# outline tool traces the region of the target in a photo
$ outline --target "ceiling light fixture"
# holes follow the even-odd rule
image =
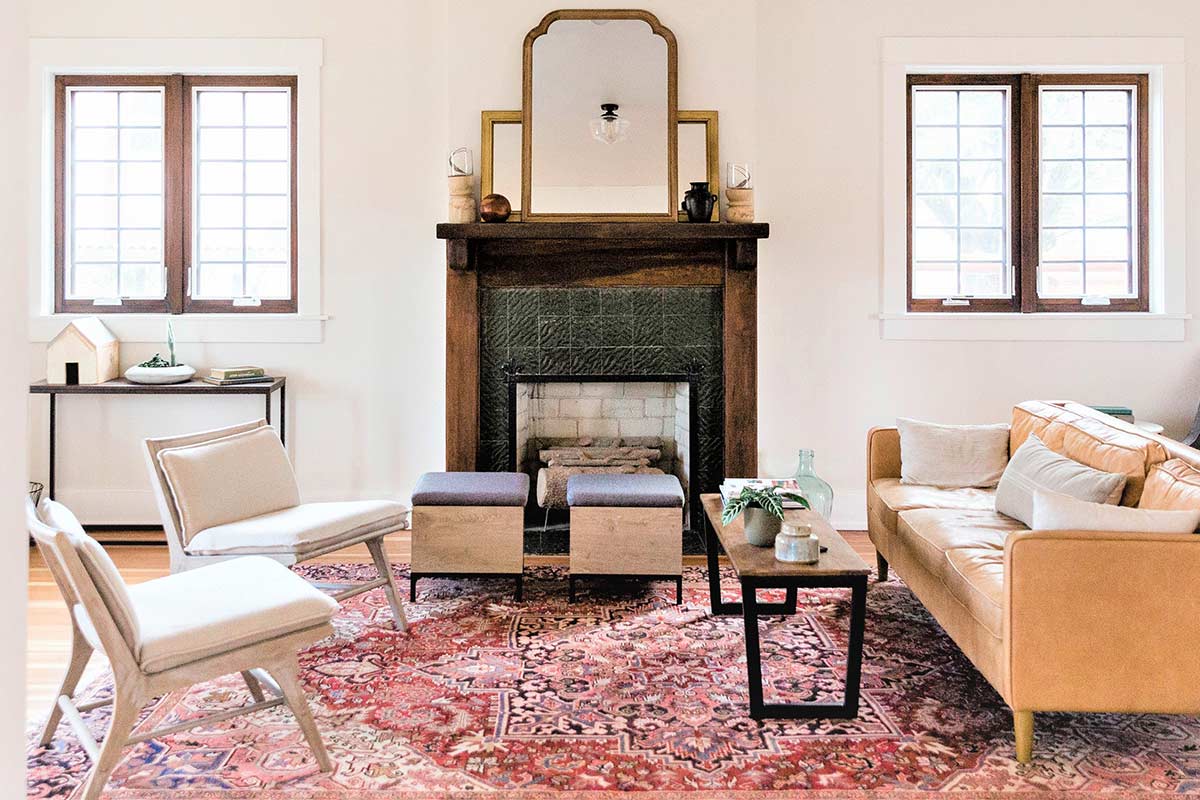
[[[596,140],[608,144],[612,144],[622,141],[627,137],[630,124],[628,120],[619,118],[617,114],[618,104],[612,103],[601,103],[602,113],[598,118],[590,120],[590,127],[592,135]]]

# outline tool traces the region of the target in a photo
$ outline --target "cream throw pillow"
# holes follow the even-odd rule
[[[96,588],[99,595],[127,645],[136,653],[140,632],[135,610],[125,583],[115,565],[102,546],[84,530],[73,513],[65,506],[45,497],[37,508],[38,518],[48,527],[67,534],[75,551]]]
[[[264,427],[206,442],[163,450],[157,455],[182,524],[181,534],[186,545],[199,532],[213,527],[300,505],[300,497],[293,470],[284,448],[273,428]]]
[[[1058,493],[1038,489],[1034,494],[1032,530],[1073,530],[1119,532],[1172,533],[1194,533],[1200,525],[1200,510],[1154,510],[1088,502]]]
[[[1114,504],[1119,503],[1127,478],[1126,474],[1102,472],[1061,455],[1048,448],[1036,435],[1031,434],[1013,455],[999,482],[996,495],[996,510],[1033,528],[1034,493],[1039,490],[1055,492],[1088,502]]]
[[[941,488],[987,488],[996,486],[1008,461],[1009,426],[1005,424],[973,425],[943,425],[899,417],[897,421],[901,444],[901,483],[933,486]]]

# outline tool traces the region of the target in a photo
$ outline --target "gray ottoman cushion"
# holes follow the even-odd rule
[[[528,497],[530,481],[528,475],[521,473],[493,472],[432,472],[423,474],[418,481],[412,496],[412,505],[417,506],[525,506]]]
[[[605,474],[595,473],[569,476],[567,490],[568,506],[594,507],[683,507],[684,497],[680,482],[675,476],[662,474]]]

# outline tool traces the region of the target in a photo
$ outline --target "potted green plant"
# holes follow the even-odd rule
[[[745,537],[750,544],[761,547],[771,547],[780,530],[784,515],[784,501],[792,501],[806,509],[810,507],[808,501],[801,495],[793,492],[779,491],[776,486],[745,486],[738,495],[730,498],[723,508],[722,515],[722,524],[727,525],[744,513],[744,525]]]
[[[157,351],[153,357],[130,368],[125,373],[126,379],[133,383],[146,384],[168,384],[184,382],[191,379],[195,373],[195,369],[185,364],[180,364],[176,361],[174,333],[172,323],[167,321],[167,342],[170,359],[163,359]]]

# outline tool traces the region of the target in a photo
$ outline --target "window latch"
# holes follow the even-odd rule
[[[1111,300],[1108,296],[1102,295],[1084,295],[1080,303],[1084,306],[1111,306]]]
[[[119,306],[123,305],[122,298],[118,297],[113,298],[95,298],[92,302],[94,306]]]
[[[946,298],[942,300],[942,306],[947,307],[957,307],[970,306],[970,300],[963,298]]]
[[[261,306],[262,302],[260,298],[256,297],[240,297],[232,299],[233,306],[250,307],[256,307]]]

